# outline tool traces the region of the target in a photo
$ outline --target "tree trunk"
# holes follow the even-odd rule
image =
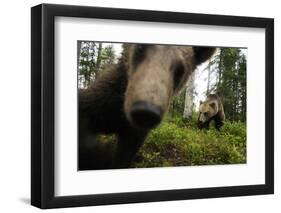
[[[82,41],[77,41],[77,72],[79,77],[80,73],[79,66],[80,64],[80,59],[81,49],[81,45]],[[79,83],[78,87],[81,88],[82,87],[82,83],[80,79],[79,82]]]
[[[99,73],[101,70],[100,71],[102,58],[101,56],[102,50],[102,45],[101,41],[98,45],[98,50],[96,62],[95,79],[99,74]]]
[[[223,58],[223,48],[220,48],[219,64],[219,72],[218,79],[219,77],[218,82],[219,88],[221,86],[222,74],[222,64],[223,60],[222,62]]]
[[[79,72],[79,66],[80,60],[81,46],[82,41],[77,41],[77,72]]]
[[[210,93],[210,80],[211,70],[210,66],[212,65],[210,65],[211,63],[209,59],[208,66],[208,70],[207,85],[207,93],[206,91],[207,94],[205,95],[209,95]]]
[[[183,117],[189,119],[192,117],[193,107],[193,102],[194,86],[195,72],[193,72],[190,77],[188,81],[187,80],[186,88],[185,99],[185,103]]]

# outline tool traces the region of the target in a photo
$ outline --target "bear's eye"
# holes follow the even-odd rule
[[[205,115],[203,116],[208,116],[208,113],[206,112],[202,113]]]
[[[142,44],[140,45],[136,45],[135,52],[137,54],[144,54],[145,50],[147,49],[147,45]]]
[[[144,59],[146,51],[147,51],[148,45],[142,44],[138,44],[140,45],[136,45],[134,50],[133,59],[133,64],[136,66]]]
[[[174,64],[172,69],[174,70],[174,89],[176,89],[179,84],[180,83],[184,73],[185,69],[184,65],[182,64],[184,63],[178,62],[175,64]]]

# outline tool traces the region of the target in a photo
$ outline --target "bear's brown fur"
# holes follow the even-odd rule
[[[200,101],[199,111],[199,115],[198,122],[199,128],[204,128],[208,129],[211,121],[214,120],[216,129],[219,130],[222,125],[225,118],[224,110],[222,102],[218,95],[214,94],[210,94],[210,96],[209,94],[204,102],[202,102]]]
[[[216,48],[163,45],[125,44],[123,47],[123,52],[119,62],[97,78],[89,88],[79,91],[79,170],[115,168],[128,168],[145,139],[150,130],[159,124],[168,108],[169,103],[174,95],[182,88],[197,65],[207,60],[214,52]],[[107,144],[96,141],[95,139],[98,134],[111,134],[113,133],[118,136],[118,142],[116,146],[110,148]]]

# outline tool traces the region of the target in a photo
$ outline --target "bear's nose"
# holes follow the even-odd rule
[[[130,112],[133,123],[134,124],[138,127],[146,129],[150,129],[153,128],[159,124],[162,118],[163,112],[163,111],[160,107],[151,103],[143,101],[138,101],[140,102],[136,102],[132,105],[131,110]]]

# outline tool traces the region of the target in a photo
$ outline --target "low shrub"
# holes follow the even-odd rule
[[[220,132],[213,127],[208,130],[199,130],[196,125],[197,115],[194,115],[191,119],[187,120],[179,116],[170,116],[168,115],[162,124],[157,128],[151,131],[139,153],[139,156],[132,166],[133,167],[152,167],[175,166],[206,165],[229,164],[237,164],[246,163],[246,127],[245,123],[239,122],[232,122],[226,121]]]

